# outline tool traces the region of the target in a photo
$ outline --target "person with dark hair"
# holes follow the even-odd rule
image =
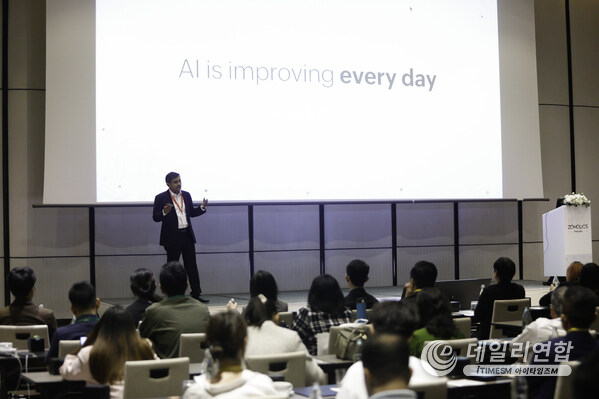
[[[367,309],[371,309],[378,301],[375,297],[365,291],[364,284],[368,281],[370,266],[365,262],[356,258],[347,264],[346,269],[346,274],[345,279],[350,290],[348,294],[344,299],[345,306],[350,309],[354,310],[358,301],[363,300],[365,303]]]
[[[206,305],[192,298],[184,296],[187,288],[187,275],[183,266],[177,262],[169,262],[162,266],[159,278],[161,291],[165,294],[167,298],[149,306],[146,310],[139,328],[140,335],[151,340],[157,353],[160,358],[174,358],[179,356],[180,333],[203,333],[208,323],[209,317],[209,311]]]
[[[370,324],[374,336],[381,334],[390,334],[398,336],[404,340],[408,341],[417,327],[419,323],[416,306],[410,302],[402,301],[386,301],[375,304],[369,316]],[[368,399],[368,394],[364,374],[364,367],[362,361],[357,361],[349,368],[340,384],[336,399]],[[421,359],[413,356],[409,356],[409,366],[412,371],[412,376],[414,381],[423,382],[440,378],[430,374],[424,370]]]
[[[498,284],[487,286],[480,295],[477,306],[474,311],[473,323],[479,322],[476,333],[477,339],[489,339],[490,327],[493,309],[495,300],[522,299],[525,297],[525,291],[523,286],[511,281],[515,274],[516,269],[515,264],[512,260],[506,257],[500,257],[494,263],[494,278]]]
[[[75,318],[73,323],[63,327],[58,328],[52,339],[45,361],[58,356],[59,345],[59,341],[64,340],[80,340],[81,337],[86,337],[97,323],[99,320],[97,313],[100,303],[100,299],[96,297],[96,292],[94,287],[87,281],[83,281],[74,284],[70,289],[68,295],[71,305],[71,311]]]
[[[567,267],[566,272],[566,281],[560,284],[559,286],[568,286],[579,283],[579,277],[583,264],[577,261],[574,261]],[[551,291],[543,295],[539,300],[539,306],[550,306],[551,304],[552,293],[555,288],[552,284],[550,290]]]
[[[422,260],[417,262],[412,268],[410,272],[410,282],[405,284],[402,296],[402,300],[411,301],[414,305],[416,302],[418,293],[424,288],[434,287],[438,273],[436,266],[430,262]]]
[[[210,355],[214,359],[215,369],[194,378],[195,382],[184,392],[183,399],[226,398],[265,397],[278,395],[271,378],[263,374],[243,368],[243,361],[247,338],[247,331],[245,323],[237,311],[226,311],[213,315],[210,319],[206,332],[206,343],[209,348]]]
[[[0,310],[0,325],[37,325],[44,324],[48,326],[49,336],[51,340],[57,328],[57,322],[53,312],[49,309],[34,305],[32,301],[35,291],[36,276],[33,270],[28,267],[20,267],[11,270],[7,277],[7,284],[10,291],[16,299],[8,306]]]
[[[411,377],[411,371],[409,365],[409,352],[407,343],[405,339],[395,334],[378,334],[365,342],[362,353],[362,360],[366,385],[370,398],[375,399],[394,398],[417,399],[416,393],[408,388],[409,381]]]
[[[572,380],[572,388],[573,398],[580,399],[596,399],[597,391],[597,376],[599,376],[599,349],[596,349],[589,355],[582,360],[580,364],[573,373]]]
[[[330,275],[326,274],[315,277],[310,288],[308,296],[308,308],[301,308],[293,320],[291,329],[297,331],[300,337],[311,355],[317,355],[317,343],[316,334],[328,332],[331,326],[352,322],[352,316],[351,311],[345,308],[343,294],[336,279]]]
[[[449,300],[435,287],[421,290],[417,300],[417,306],[420,319],[420,324],[424,326],[416,330],[409,341],[410,353],[413,356],[419,357],[424,347],[425,341],[458,339],[464,338],[463,334],[457,329],[453,321]]]
[[[599,265],[592,263],[586,263],[581,269],[579,277],[579,281],[580,285],[588,288],[592,291],[599,297]]]
[[[558,364],[563,361],[580,360],[599,348],[599,342],[589,332],[590,326],[596,317],[595,294],[589,289],[580,285],[567,287],[564,296],[561,318],[563,327],[568,333],[564,336],[551,339],[545,343],[546,350],[535,350],[531,360],[532,365],[546,366]],[[557,377],[536,376],[528,378],[529,398],[554,398]]]
[[[153,273],[149,270],[145,268],[138,268],[130,275],[130,288],[136,299],[133,303],[125,309],[130,312],[136,325],[141,321],[147,307],[148,307],[153,303],[158,302],[163,299],[155,294],[156,286],[156,282]]]
[[[139,337],[130,314],[120,306],[113,306],[106,311],[90,333],[83,347],[74,355],[67,355],[63,364],[60,368],[60,374],[67,380],[83,380],[90,384],[110,384],[110,399],[121,399],[123,395],[123,386],[125,362],[128,361],[157,359],[149,341]]]
[[[210,301],[201,297],[201,291],[200,280],[196,260],[195,247],[196,239],[190,218],[202,215],[206,212],[207,201],[205,197],[199,207],[195,207],[191,195],[187,192],[181,190],[181,179],[179,174],[175,172],[170,172],[164,177],[169,190],[156,195],[153,208],[153,221],[161,223],[160,242],[167,254],[167,262],[178,261],[183,254],[183,263],[188,274],[192,297],[206,303]]]
[[[323,371],[315,360],[309,355],[306,347],[300,338],[297,332],[283,327],[278,326],[278,315],[275,305],[273,301],[261,294],[256,297],[252,298],[244,310],[243,315],[248,327],[248,339],[246,351],[246,356],[288,353],[302,351],[306,353],[306,386],[312,385],[315,382],[322,384],[326,383],[326,377]]]
[[[288,311],[288,304],[278,298],[278,287],[273,275],[266,271],[260,270],[253,274],[250,280],[250,297],[254,298],[261,294],[265,296],[268,299],[274,302],[277,312],[284,312]]]

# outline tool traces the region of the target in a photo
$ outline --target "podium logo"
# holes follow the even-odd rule
[[[568,226],[568,230],[586,230],[589,228],[588,224],[578,224],[574,225],[570,224]]]

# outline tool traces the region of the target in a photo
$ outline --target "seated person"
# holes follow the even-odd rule
[[[323,371],[312,357],[308,353],[307,349],[296,332],[287,328],[278,326],[278,314],[276,310],[274,302],[260,294],[257,298],[252,298],[244,310],[243,315],[248,327],[248,337],[245,356],[287,353],[302,351],[306,353],[306,380],[305,385],[309,386],[316,382],[322,384],[326,384],[326,377]]]
[[[369,280],[369,265],[363,261],[358,259],[354,259],[346,267],[346,274],[345,278],[350,290],[348,294],[344,299],[345,306],[352,310],[356,310],[356,303],[360,300],[364,300],[367,309],[372,308],[378,301],[375,297],[367,293],[364,288],[364,284]]]
[[[213,315],[210,319],[206,332],[206,341],[211,356],[214,360],[213,369],[199,376],[194,377],[195,382],[184,393],[182,399],[226,398],[238,398],[274,396],[278,393],[271,378],[266,375],[243,368],[243,360],[247,337],[247,330],[244,321],[237,311],[226,311]]]
[[[531,348],[537,343],[543,342],[555,337],[566,335],[566,331],[563,329],[561,316],[563,305],[563,298],[568,287],[564,286],[560,286],[551,293],[551,306],[550,311],[552,319],[540,317],[535,320],[526,326],[522,332],[511,341],[512,344],[521,344],[523,351],[526,347]],[[529,351],[528,355],[533,354]]]
[[[21,267],[10,270],[7,279],[8,288],[15,298],[13,302],[8,306],[0,310],[0,325],[17,325],[21,326],[28,325],[40,325],[44,324],[48,326],[49,336],[51,340],[57,328],[56,319],[52,311],[33,304],[32,301],[35,291],[36,276],[32,269],[28,267]]]
[[[370,316],[371,323],[370,325],[374,335],[383,334],[393,334],[402,338],[407,341],[412,335],[418,324],[418,317],[416,307],[411,303],[402,301],[398,302],[394,301],[388,301],[386,302],[381,302],[375,305]],[[363,361],[357,361],[348,369],[340,384],[336,399],[368,399],[368,394],[364,377]],[[421,382],[433,379],[438,380],[438,376],[429,374],[423,367],[421,359],[413,356],[409,356],[409,366],[412,371],[412,381]]]
[[[150,306],[146,310],[139,328],[140,336],[151,339],[155,351],[160,358],[175,358],[179,356],[180,333],[201,333],[205,332],[209,317],[208,307],[203,303],[193,298],[185,296],[188,283],[186,270],[181,264],[175,261],[171,261],[162,266],[159,278],[161,291],[165,294],[167,298]]]
[[[597,376],[599,376],[599,349],[596,349],[581,361],[581,363],[574,372],[572,378],[572,389],[573,397],[577,399],[596,399],[597,391],[596,393],[597,385]]]
[[[427,288],[434,287],[438,273],[436,266],[432,263],[427,261],[418,261],[412,268],[410,272],[410,283],[405,284],[401,300],[410,302],[415,305],[416,303],[418,294],[422,289]]]
[[[409,365],[409,361],[408,346],[405,340],[400,336],[391,334],[381,334],[373,337],[365,342],[362,354],[362,360],[364,367],[364,376],[366,383],[367,389],[371,399],[397,398],[408,399],[416,399],[418,395],[413,391],[408,389],[408,384],[411,377],[411,371]]]
[[[261,294],[265,296],[268,299],[274,302],[276,307],[277,312],[288,312],[288,304],[278,298],[278,288],[273,275],[266,271],[260,270],[254,274],[250,280],[250,297],[254,298]]]
[[[88,282],[84,281],[73,284],[69,291],[68,296],[71,303],[71,311],[76,320],[71,324],[58,328],[51,341],[50,347],[46,358],[46,362],[51,358],[58,357],[59,351],[59,341],[64,340],[77,340],[88,335],[99,320],[97,313],[100,303],[100,299],[96,297],[95,288]]]
[[[453,321],[449,300],[435,287],[423,289],[418,296],[417,303],[418,312],[420,319],[420,323],[424,327],[415,330],[413,335],[409,341],[410,355],[420,357],[426,341],[459,339],[464,338],[463,334],[457,329]]]
[[[599,301],[599,265],[592,263],[586,263],[581,269],[579,276],[579,281],[580,285],[588,288],[596,294],[597,298],[598,303]],[[599,303],[596,304],[599,306]]]
[[[113,306],[106,311],[100,320],[94,327],[83,347],[74,355],[67,355],[59,370],[61,375],[67,380],[83,380],[90,384],[110,384],[110,399],[122,399],[125,362],[133,360],[148,360],[157,359],[149,341],[139,337],[132,319],[129,313],[119,306]]]
[[[132,273],[130,277],[130,288],[136,299],[133,303],[125,309],[131,314],[136,325],[138,325],[144,315],[146,308],[150,306],[153,303],[158,302],[163,299],[155,294],[156,286],[156,282],[153,273],[149,270],[145,268],[139,268]]]
[[[596,318],[595,309],[595,295],[590,289],[580,286],[570,286],[565,290],[561,316],[563,328],[568,332],[565,336],[554,338],[544,343],[548,347],[547,351],[538,349],[533,353],[530,364],[542,366],[554,365],[564,361],[580,360],[599,348],[599,342],[589,332],[589,327]],[[550,399],[554,397],[557,377],[551,376],[532,376],[527,378],[529,390],[529,398]]]
[[[498,283],[485,288],[478,299],[478,303],[474,311],[473,323],[480,323],[476,332],[477,339],[489,339],[490,328],[493,310],[495,300],[523,299],[525,296],[525,290],[520,284],[512,283],[511,281],[515,274],[515,265],[513,261],[506,257],[500,257],[494,263],[494,278]]]
[[[566,271],[566,282],[560,284],[559,286],[567,286],[579,283],[579,275],[583,265],[581,262],[576,261],[571,263],[568,267]],[[549,292],[541,297],[539,301],[539,306],[551,306],[551,295],[554,289],[555,289],[552,284]]]
[[[331,326],[352,322],[352,311],[345,309],[343,295],[338,283],[335,278],[327,274],[316,276],[313,281],[310,288],[308,296],[308,308],[301,308],[293,320],[291,329],[297,331],[300,337],[311,355],[317,355],[317,341],[316,334],[321,333],[329,332]]]

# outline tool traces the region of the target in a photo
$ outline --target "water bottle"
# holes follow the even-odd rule
[[[551,283],[553,289],[556,289],[560,284],[559,278],[555,275],[552,281],[552,285]]]
[[[362,355],[363,344],[363,340],[361,336],[357,339],[356,343],[355,348],[353,359],[354,362],[361,361]]]
[[[312,390],[310,394],[309,399],[323,399],[319,384],[316,382],[315,382],[312,387]]]

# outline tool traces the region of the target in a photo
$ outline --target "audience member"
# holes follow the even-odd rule
[[[373,337],[364,344],[362,355],[362,360],[364,367],[364,376],[366,383],[367,389],[371,399],[390,399],[394,398],[417,399],[416,393],[408,389],[408,385],[411,375],[411,371],[408,364],[409,362],[408,346],[405,339],[397,335],[389,334],[381,334]]]
[[[84,281],[73,284],[70,289],[68,295],[71,306],[71,311],[75,318],[74,323],[58,328],[52,339],[46,359],[47,361],[51,358],[58,357],[59,347],[59,341],[64,340],[77,340],[88,335],[99,320],[97,313],[100,303],[100,299],[96,297],[96,292],[94,287],[89,282]]]
[[[559,286],[567,286],[579,283],[579,275],[583,266],[582,262],[574,261],[567,267],[566,272],[566,281],[559,284]],[[551,302],[551,296],[552,292],[555,288],[552,284],[549,292],[539,299],[539,306],[550,306]]]
[[[248,339],[245,356],[288,353],[302,351],[306,353],[306,386],[312,385],[315,382],[322,384],[326,383],[326,377],[323,371],[315,360],[309,355],[306,347],[301,340],[297,332],[283,327],[278,327],[278,314],[276,310],[274,302],[260,294],[258,297],[252,298],[244,310],[243,315],[248,327]]]
[[[144,315],[146,308],[150,306],[153,303],[158,302],[163,299],[155,294],[156,286],[156,282],[153,273],[149,270],[145,268],[138,268],[130,275],[130,288],[135,297],[135,301],[125,309],[131,314],[136,325],[138,325]]]
[[[588,288],[595,293],[595,294],[599,299],[599,265],[592,263],[586,263],[581,269],[579,277],[579,281],[580,285]]]
[[[362,260],[356,259],[350,262],[346,267],[346,274],[345,279],[350,290],[348,294],[344,299],[345,306],[350,309],[354,310],[358,301],[364,300],[367,309],[372,308],[378,301],[375,297],[367,293],[364,288],[364,284],[369,280],[369,274],[370,266]]]
[[[416,306],[411,303],[403,301],[400,302],[392,301],[377,303],[373,308],[369,318],[371,322],[370,326],[374,335],[383,334],[392,334],[397,335],[407,341],[412,335],[418,324],[418,318]],[[368,394],[364,377],[364,369],[362,361],[357,361],[348,369],[340,384],[336,399],[368,399]],[[413,356],[409,356],[409,366],[412,371],[412,380],[420,382],[433,379],[437,380],[439,377],[432,375],[425,371],[422,365],[421,359]]]
[[[254,273],[250,280],[250,297],[254,298],[261,294],[265,296],[268,299],[274,302],[276,307],[277,312],[288,312],[288,304],[278,298],[278,288],[275,280],[272,274],[263,270],[259,270],[258,272]]]
[[[180,333],[203,333],[208,323],[209,317],[208,307],[204,303],[184,295],[188,285],[186,271],[180,263],[172,261],[162,266],[159,278],[161,291],[165,294],[167,298],[150,306],[146,310],[139,328],[140,335],[150,339],[158,356],[162,358],[174,358],[179,356]]]
[[[91,332],[84,346],[74,355],[67,355],[63,364],[60,368],[60,374],[67,380],[84,380],[90,384],[110,384],[111,399],[119,399],[123,397],[124,366],[126,361],[139,360],[150,360],[156,358],[149,341],[139,337],[130,314],[118,305],[107,310]]]
[[[263,374],[246,369],[242,366],[247,337],[247,328],[242,318],[237,311],[225,311],[211,317],[206,330],[206,342],[209,347],[209,351],[214,361],[215,369],[194,378],[195,382],[184,392],[183,399],[229,398],[263,397],[278,394],[270,377]]]
[[[580,360],[593,351],[599,349],[599,343],[589,332],[589,327],[595,319],[595,294],[588,288],[581,286],[572,286],[567,288],[564,294],[561,317],[563,327],[567,332],[566,336],[551,339],[544,344],[546,349],[537,348],[531,359],[531,365],[547,366],[557,364],[564,361]],[[557,377],[545,376],[528,377],[529,398],[548,399],[553,398],[556,384]]]
[[[522,332],[511,341],[512,345],[517,344],[522,345],[522,349],[531,348],[537,343],[546,341],[552,338],[566,335],[566,331],[563,329],[561,316],[563,305],[564,295],[568,287],[566,286],[560,286],[551,293],[551,308],[550,306],[551,319],[540,317],[535,320],[526,326]],[[533,353],[529,352],[529,356]]]
[[[489,337],[493,308],[495,300],[521,299],[525,297],[525,289],[520,285],[511,281],[515,274],[515,265],[513,261],[506,257],[500,257],[494,263],[494,279],[498,283],[485,288],[481,294],[474,312],[473,322],[479,323],[476,333],[477,339],[488,339]]]
[[[409,341],[410,354],[416,357],[420,357],[426,341],[457,339],[464,338],[463,334],[457,329],[453,321],[449,300],[435,287],[422,289],[417,299],[417,308],[420,319],[420,323],[423,327],[416,330]]]
[[[572,378],[572,386],[573,398],[580,399],[596,399],[597,391],[597,378],[599,375],[599,349],[596,349],[588,356],[584,358],[574,372]]]
[[[0,309],[0,325],[37,325],[44,324],[48,326],[49,336],[51,340],[57,328],[57,323],[53,312],[49,309],[34,305],[32,301],[35,291],[36,276],[33,270],[28,267],[21,267],[10,270],[7,279],[8,288],[15,298],[11,304],[3,309]]]
[[[301,308],[293,320],[291,329],[297,331],[300,337],[311,355],[317,355],[317,341],[316,334],[321,333],[329,332],[331,326],[352,322],[352,316],[351,311],[347,310],[344,305],[344,301],[342,292],[336,279],[327,274],[316,277],[313,281],[310,288],[308,296],[308,308]]]
[[[412,268],[410,272],[410,283],[405,284],[402,296],[402,300],[412,302],[410,303],[416,304],[418,293],[424,288],[429,288],[434,286],[438,273],[436,266],[432,263],[424,260],[416,263]]]

